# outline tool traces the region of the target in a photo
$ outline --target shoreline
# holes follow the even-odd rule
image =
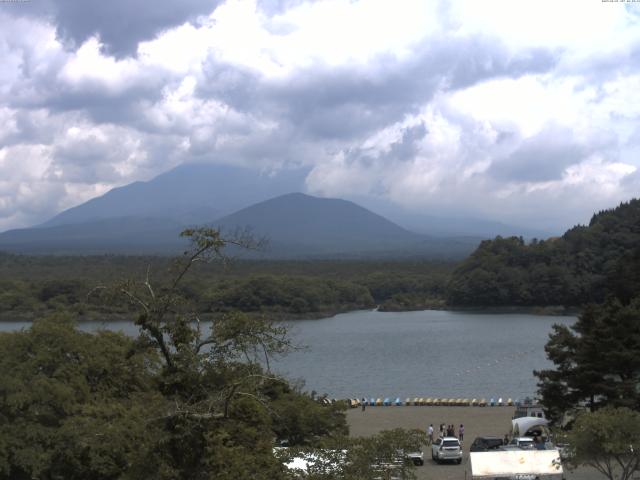
[[[424,304],[421,308],[390,309],[381,309],[382,305],[378,305],[374,308],[368,309],[337,309],[300,314],[289,312],[243,312],[251,316],[262,316],[273,321],[293,322],[301,320],[320,320],[342,314],[366,311],[375,311],[383,313],[392,313],[430,311],[443,311],[482,314],[518,314],[548,316],[578,316],[581,312],[579,308],[556,306],[543,306],[521,307],[517,306],[489,307],[476,306],[472,307],[462,307],[450,306],[425,308]],[[82,323],[105,322],[133,322],[138,313],[134,312],[129,314],[117,313],[102,313],[92,313],[77,316],[77,321]],[[22,312],[15,314],[8,312],[0,312],[0,323],[19,322],[33,322],[36,318],[57,313],[68,313],[75,315],[73,311],[53,311],[26,313]],[[210,321],[215,317],[223,314],[223,312],[215,312],[201,315],[201,320]]]

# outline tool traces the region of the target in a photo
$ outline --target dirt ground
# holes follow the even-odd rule
[[[471,472],[468,463],[469,446],[477,436],[502,436],[510,430],[514,407],[458,407],[436,406],[391,406],[387,407],[367,407],[365,413],[359,409],[350,409],[347,413],[347,419],[352,436],[369,436],[380,431],[399,427],[404,428],[419,428],[424,430],[432,423],[437,434],[440,423],[456,425],[456,431],[460,424],[464,424],[465,432],[463,444],[464,456],[461,464],[437,464],[433,462],[428,447],[424,451],[425,464],[416,470],[419,479],[456,480],[471,479]],[[574,472],[565,472],[565,479],[570,480],[595,480],[604,478],[594,471],[582,469]]]

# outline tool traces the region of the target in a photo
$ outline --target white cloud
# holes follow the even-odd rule
[[[96,86],[105,89],[111,93],[116,93],[132,86],[141,79],[142,75],[141,67],[138,62],[130,58],[119,60],[103,54],[98,37],[91,37],[70,57],[60,72],[60,78],[70,87],[80,88],[87,85]]]
[[[442,1],[328,0],[321,2],[296,2],[272,15],[252,1],[229,0],[216,8],[197,2],[181,10],[175,21],[165,18],[157,25],[145,25],[145,35],[127,37],[112,56],[116,31],[76,32],[76,46],[60,41],[60,21],[83,23],[80,18],[0,16],[0,199],[0,228],[23,225],[124,183],[149,177],[179,163],[196,159],[235,162],[260,168],[307,164],[312,170],[307,180],[308,191],[329,196],[367,195],[383,197],[410,209],[438,208],[522,220],[536,217],[536,208],[553,204],[554,223],[561,224],[588,210],[610,206],[634,193],[631,186],[640,166],[638,124],[640,108],[640,16],[623,4],[571,0],[566,2]],[[535,181],[524,174],[537,167],[550,170]],[[577,154],[566,164],[553,155]],[[500,180],[495,172],[504,166]]]
[[[453,3],[450,12],[458,27],[458,33],[463,34],[473,32],[489,32],[497,37],[509,40],[509,44],[515,49],[532,46],[556,47],[570,50],[572,56],[583,57],[604,52],[616,51],[628,44],[630,39],[638,38],[638,33],[633,27],[638,25],[638,18],[622,4],[614,4],[600,1],[566,0],[559,2],[552,0],[541,0],[534,2],[511,2],[500,0],[486,0],[479,2],[472,0],[463,0]]]

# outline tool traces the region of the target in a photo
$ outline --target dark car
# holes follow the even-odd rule
[[[496,450],[503,446],[503,439],[499,437],[484,436],[482,437],[476,437],[470,447],[470,452],[480,452],[485,451]]]

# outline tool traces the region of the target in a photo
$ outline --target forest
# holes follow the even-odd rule
[[[442,307],[446,284],[455,263],[428,261],[349,261],[345,260],[287,261],[261,261],[237,259],[228,263],[199,265],[180,287],[182,293],[205,316],[213,316],[234,310],[275,318],[321,317],[345,311],[378,307],[383,310],[402,310]],[[148,272],[152,278],[161,281],[171,277],[173,260],[165,257],[87,256],[31,256],[0,254],[0,319],[31,319],[43,314],[64,310],[88,321],[106,316],[128,318],[132,306],[111,302],[104,298],[99,287],[109,282],[143,278]]]
[[[482,242],[474,253],[454,269],[446,289],[446,300],[448,305],[457,306],[540,306],[557,305],[578,307],[591,302],[600,303],[610,294],[626,300],[630,299],[640,287],[640,200],[634,199],[613,209],[599,212],[593,216],[588,226],[577,226],[568,230],[562,237],[526,242],[518,237],[502,238]]]

